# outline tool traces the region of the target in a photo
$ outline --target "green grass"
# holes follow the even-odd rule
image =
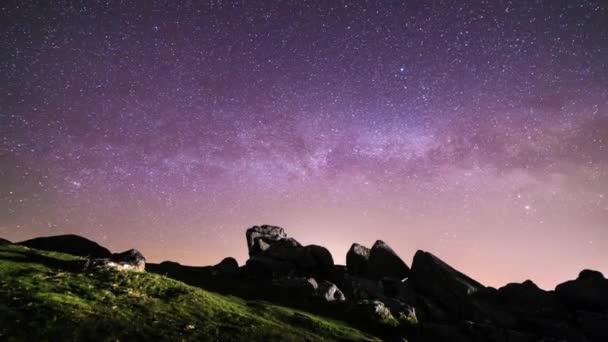
[[[254,341],[376,341],[379,340],[342,322],[261,301],[248,301],[235,297],[216,294],[153,273],[136,273],[108,270],[82,271],[83,259],[65,254],[39,251],[15,245],[0,246],[0,340],[15,341]]]

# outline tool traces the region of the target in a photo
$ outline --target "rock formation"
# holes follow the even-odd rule
[[[346,256],[346,265],[335,265],[330,251],[319,245],[304,246],[288,235],[282,227],[263,225],[247,229],[246,236],[249,258],[244,266],[240,267],[234,258],[226,258],[216,265],[203,267],[185,266],[172,262],[146,265],[145,258],[135,250],[115,254],[87,239],[70,235],[29,240],[20,244],[32,247],[90,257],[90,264],[94,266],[109,266],[121,270],[148,271],[163,274],[197,286],[209,287],[222,292],[247,297],[264,299],[287,305],[293,305],[311,310],[319,310],[365,326],[370,325],[379,331],[390,325],[390,340],[439,341],[494,342],[547,341],[599,342],[608,340],[608,281],[600,272],[588,270],[581,271],[577,279],[558,285],[554,291],[545,291],[529,280],[522,283],[512,283],[497,289],[486,287],[448,264],[429,252],[416,251],[410,268],[388,244],[378,239],[370,249],[357,243],[353,243]]]

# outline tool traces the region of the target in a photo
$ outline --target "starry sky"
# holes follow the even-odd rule
[[[490,286],[531,279],[546,289],[575,276],[583,267],[608,272],[608,3],[601,1],[395,1],[33,1],[5,0],[0,7],[0,236],[16,241],[43,235],[75,233],[97,241],[114,251],[136,247],[151,261],[171,260],[194,265],[215,264],[228,255],[246,261],[245,229],[255,224],[278,224],[303,244],[315,243],[328,247],[341,264],[352,242],[370,245],[378,238],[386,241],[409,263],[417,248],[431,251],[457,268]]]

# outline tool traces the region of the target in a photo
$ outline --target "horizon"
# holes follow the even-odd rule
[[[569,278],[558,279],[554,285],[548,285],[544,284],[537,279],[527,278],[507,281],[500,283],[499,279],[494,282],[488,283],[476,277],[465,269],[471,265],[461,261],[460,265],[446,259],[432,250],[418,249],[414,249],[411,255],[404,255],[387,241],[383,241],[394,249],[398,256],[402,258],[410,268],[414,254],[419,250],[429,252],[438,257],[451,266],[478,281],[484,285],[496,288],[502,287],[510,283],[522,283],[527,280],[531,280],[541,288],[548,291],[553,289],[558,285],[566,281],[576,279],[579,273],[585,269],[593,269],[588,267],[580,270]],[[184,266],[192,266],[197,267],[212,266],[218,264],[223,258],[230,257],[234,257],[240,266],[244,266],[249,256],[247,252],[247,248],[245,236],[245,231],[253,226],[243,229],[243,234],[244,256],[226,255],[216,260],[201,264],[184,262],[180,260],[169,258],[152,259],[147,257],[145,252],[143,253],[147,262],[156,263],[167,261],[177,262]],[[281,227],[286,230],[288,237],[294,238],[306,245],[311,244],[320,245],[328,248],[333,258],[336,265],[346,265],[346,254],[348,250],[353,243],[358,243],[369,248],[373,245],[376,240],[382,240],[382,237],[367,243],[362,243],[359,241],[354,241],[345,248],[342,254],[336,255],[333,249],[319,241],[315,242],[304,242],[291,235],[286,227]],[[81,234],[71,233],[66,234],[72,234],[84,237],[99,244],[103,247],[107,248],[113,253],[118,253],[132,248],[140,251],[144,250],[132,245],[126,248],[116,249]],[[497,273],[503,273],[510,270],[500,269],[500,267],[496,267]],[[11,240],[14,244],[28,239]],[[43,237],[41,236],[36,236],[31,238]],[[602,270],[594,269],[599,271],[603,273]],[[122,245],[130,245],[127,243]]]
[[[243,265],[247,257],[245,229],[258,224],[276,224],[302,243],[327,246],[337,263],[344,264],[347,250],[354,241],[370,247],[377,239],[385,241],[410,265],[416,249],[427,250],[484,285],[496,287],[529,279],[545,290],[577,276],[583,268],[608,273],[608,6],[597,0],[573,5],[553,2],[432,3],[390,2],[258,2],[152,3],[93,4],[65,6],[43,3],[3,6],[0,99],[0,236],[15,242],[41,236],[76,233],[117,252],[136,247],[151,261],[173,260],[186,265],[211,265],[230,255]]]

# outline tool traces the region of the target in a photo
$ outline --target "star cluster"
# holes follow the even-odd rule
[[[381,237],[408,261],[417,249],[428,249],[483,282],[494,286],[530,278],[546,288],[575,276],[582,267],[608,271],[608,6],[602,1],[559,2],[553,1],[228,1],[188,2],[140,1],[7,1],[0,4],[0,76],[0,236],[14,240],[61,233],[79,233],[116,250],[137,247],[153,262],[169,259],[188,264],[211,264],[230,254],[245,261],[244,228],[263,223],[280,225],[301,242],[326,245],[340,263],[352,241],[369,245]]]

